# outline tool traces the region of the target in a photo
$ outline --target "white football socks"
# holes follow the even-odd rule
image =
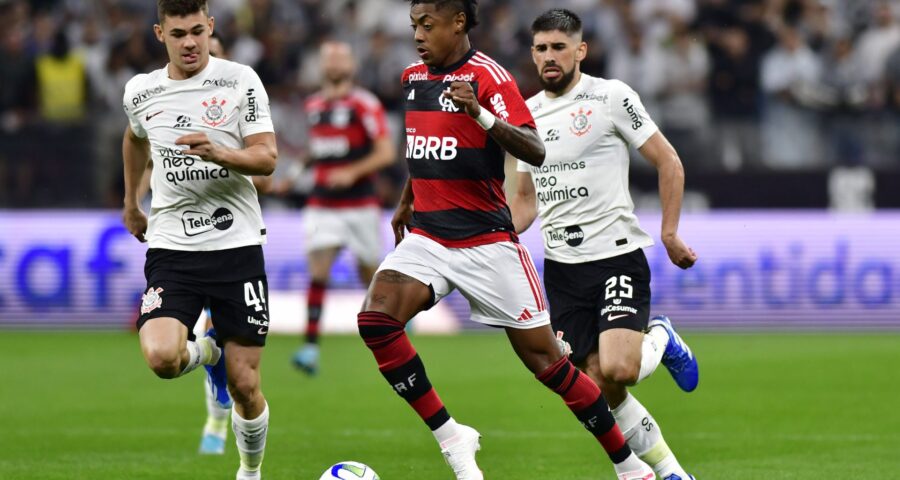
[[[208,416],[203,430],[204,434],[212,434],[224,439],[227,438],[228,425],[228,421],[231,410],[230,408],[224,408],[220,407],[210,389],[209,382],[204,378],[203,384],[205,393],[206,405]]]
[[[453,443],[452,440],[456,437],[458,424],[452,417],[449,420],[432,432],[442,449],[446,448],[449,444]]]
[[[651,329],[644,336],[641,347],[642,353],[639,375],[637,382],[638,383],[653,373],[660,363],[668,341],[668,334],[664,328],[656,327]]]
[[[649,413],[646,408],[629,393],[621,405],[611,411],[627,441],[629,446],[635,454],[652,467],[654,471],[660,478],[664,478],[674,473],[686,480],[689,478],[666,443],[655,420]]]
[[[215,344],[215,340],[209,337],[203,337],[193,341],[187,340],[186,346],[189,356],[188,362],[178,376],[182,376],[196,369],[201,365],[213,365],[218,362],[221,355],[221,349]]]
[[[621,462],[614,465],[614,469],[618,476],[627,473],[636,472],[646,467],[642,463],[638,456],[632,451],[628,458]]]
[[[269,409],[267,403],[262,413],[255,419],[247,420],[241,417],[235,409],[232,413],[232,425],[240,457],[240,468],[238,472],[238,478],[256,478],[261,467],[265,448],[269,416]]]

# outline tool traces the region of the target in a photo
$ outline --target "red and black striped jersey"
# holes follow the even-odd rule
[[[516,238],[504,191],[504,150],[465,111],[441,95],[453,81],[464,81],[472,85],[480,105],[493,113],[497,118],[516,126],[536,126],[511,74],[486,55],[473,49],[454,65],[442,68],[429,67],[420,62],[407,67],[401,79],[405,94],[406,155],[414,198],[414,212],[411,227],[412,231],[429,237],[448,247],[468,247]]]
[[[383,106],[373,94],[361,88],[354,88],[347,96],[335,100],[325,98],[320,92],[306,99],[305,108],[310,124],[310,153],[313,163],[315,184],[308,201],[309,205],[337,208],[378,204],[372,176],[362,179],[350,188],[338,190],[329,188],[326,184],[328,173],[335,169],[360,160],[372,152],[374,141],[388,135],[387,121]]]

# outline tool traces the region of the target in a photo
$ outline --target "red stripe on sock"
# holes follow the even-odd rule
[[[607,453],[612,453],[618,451],[626,444],[626,440],[619,427],[620,426],[614,424],[612,429],[602,435],[596,437]]]
[[[383,347],[372,350],[381,371],[388,371],[401,366],[414,358],[416,354],[415,350],[404,331],[400,333],[396,339]]]
[[[307,325],[306,330],[306,334],[309,335],[317,335],[319,332],[319,326],[318,321],[310,321]]]
[[[325,289],[325,285],[314,282],[310,284],[307,296],[307,302],[309,306],[321,306],[323,302],[326,288]]]
[[[564,356],[548,367],[541,373],[537,377],[538,380],[545,384],[551,378],[565,365],[568,360]]]
[[[444,407],[444,405],[433,387],[428,392],[418,399],[410,403],[411,406],[423,420],[426,420],[434,415]]]
[[[566,403],[573,412],[580,412],[595,403],[601,394],[599,387],[583,373],[573,367],[572,370],[577,377],[574,382],[574,384],[563,397]],[[567,378],[567,381],[571,379]]]

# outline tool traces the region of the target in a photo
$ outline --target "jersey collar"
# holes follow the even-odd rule
[[[471,48],[460,60],[448,66],[444,67],[433,67],[429,66],[429,73],[436,75],[442,75],[451,73],[461,67],[466,63],[472,58],[476,52],[475,48]]]

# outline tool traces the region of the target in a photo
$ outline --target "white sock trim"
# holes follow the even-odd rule
[[[441,426],[432,432],[437,441],[442,449],[446,448],[456,436],[458,432],[458,424],[452,417]]]
[[[182,376],[196,369],[200,364],[202,352],[199,345],[195,342],[191,341],[187,341],[186,346],[189,356],[188,362],[179,374],[178,376]]]

